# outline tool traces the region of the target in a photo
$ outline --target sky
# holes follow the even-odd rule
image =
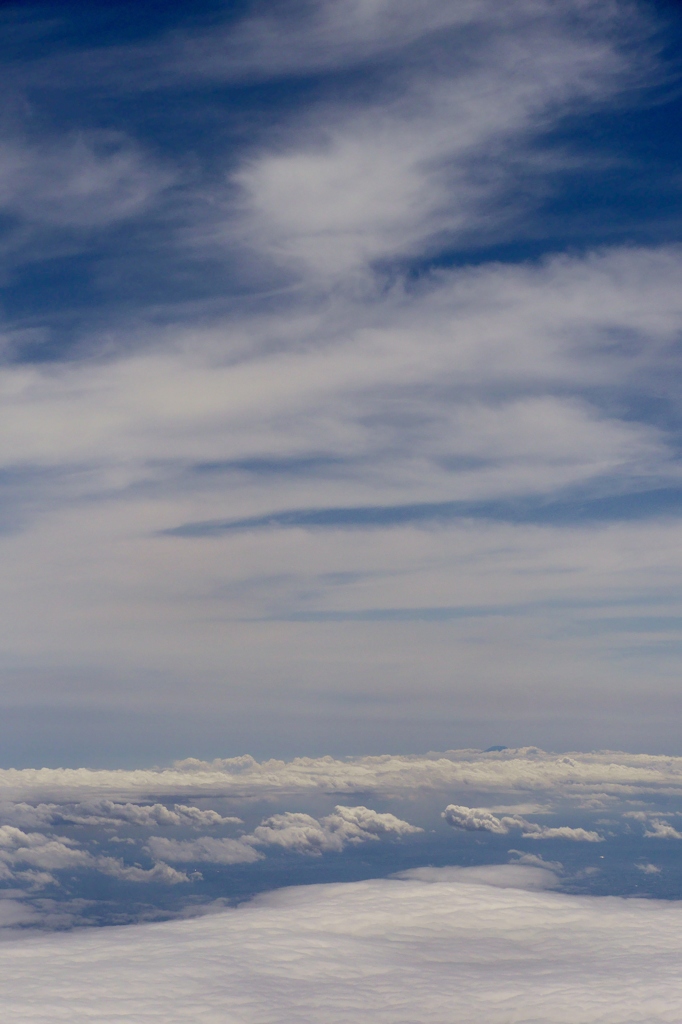
[[[680,1018],[682,531],[682,135],[682,6],[672,0],[232,0],[27,3],[0,3],[0,1001],[16,1024],[128,1020],[216,1024],[444,1024],[671,1024]]]
[[[2,274],[0,396],[0,761],[3,767],[152,767],[184,758],[359,756],[506,745],[564,751],[604,748],[679,755],[682,529],[680,366],[682,11],[677,3],[612,0],[371,0],[145,3],[2,4],[0,184]]]

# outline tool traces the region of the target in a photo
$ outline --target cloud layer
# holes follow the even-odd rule
[[[620,1024],[624,1021],[673,1022],[682,1014],[678,983],[680,907],[653,901],[583,898],[541,891],[553,878],[548,870],[518,866],[509,868],[417,871],[401,879],[285,890],[230,911],[193,920],[1,944],[0,997],[15,1021],[27,1024],[65,1014],[75,1024],[95,1016],[104,1024],[130,1015],[137,1021],[213,1021],[231,1013],[246,1024],[265,1019],[288,1024],[319,1021],[373,1021],[388,1024],[410,1019],[429,1022],[541,1020],[555,1024]]]
[[[54,820],[61,804],[71,800],[77,802],[69,820],[98,822],[106,809],[108,820],[150,824],[214,824],[235,822],[239,819],[178,804],[166,813],[154,805],[142,809],[119,802],[122,797],[153,798],[181,793],[255,799],[319,791],[338,794],[412,792],[466,788],[470,791],[546,795],[558,800],[595,801],[599,799],[682,795],[682,758],[614,751],[556,754],[535,747],[489,753],[475,750],[451,751],[426,755],[378,755],[337,760],[331,757],[259,761],[247,755],[208,762],[190,758],[165,769],[148,770],[34,769],[0,769],[0,792],[6,801],[58,799],[60,804],[36,806],[37,821]],[[355,808],[358,819],[346,823],[362,826],[362,807]],[[80,804],[86,794],[96,802]],[[380,830],[380,820],[373,820],[375,829]]]

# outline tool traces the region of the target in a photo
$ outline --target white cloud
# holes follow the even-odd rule
[[[524,830],[523,834],[524,838],[545,839],[565,839],[574,841],[597,842],[603,841],[603,837],[597,832],[579,827],[575,828],[566,826],[554,827],[545,827],[532,823],[524,822],[522,826]]]
[[[129,824],[147,828],[162,825],[173,827],[189,827],[203,829],[230,824],[241,824],[243,820],[234,816],[222,816],[216,811],[175,803],[171,809],[160,803],[149,804],[123,803],[105,799],[69,805],[65,803],[43,803],[32,805],[22,802],[17,802],[0,807],[0,816],[18,826],[37,826],[63,822],[80,825],[114,825]]]
[[[505,820],[497,818],[492,812],[484,808],[473,808],[456,805],[450,805],[441,813],[447,822],[454,827],[470,831],[485,831],[497,834],[508,834],[509,826]],[[516,819],[507,819],[516,824]]]
[[[18,926],[30,925],[35,923],[39,920],[39,916],[34,909],[20,901],[16,900],[3,898],[0,902],[0,929],[4,929],[8,928],[12,929]]]
[[[598,842],[603,841],[603,837],[593,831],[565,826],[555,827],[544,826],[528,821],[519,815],[496,817],[488,808],[475,808],[458,805],[448,805],[441,815],[451,826],[469,831],[485,831],[497,834],[506,834],[512,829],[521,829],[524,838],[543,839],[566,839],[576,841]]]
[[[172,885],[190,880],[186,874],[177,871],[159,860],[149,869],[124,864],[121,859],[107,856],[95,856],[82,848],[78,842],[67,837],[50,835],[34,832],[26,833],[14,826],[0,826],[0,876],[3,880],[24,883],[37,890],[49,884],[58,884],[58,880],[50,872],[68,869],[73,871],[79,869],[94,870],[124,880],[134,882],[159,882]],[[19,870],[27,866],[34,870]]]
[[[88,804],[77,805],[72,813],[62,811],[62,816],[66,813],[66,820],[81,824],[93,824],[126,823],[147,828],[162,825],[173,827],[192,827],[198,829],[204,829],[229,824],[241,824],[241,819],[234,816],[221,816],[217,811],[176,803],[171,810],[163,804],[143,805],[129,802],[121,803],[102,799]]]
[[[190,878],[184,873],[174,869],[160,860],[147,870],[136,865],[125,865],[119,858],[105,857],[98,857],[96,861],[96,867],[98,871],[124,881],[143,883],[153,882],[172,885],[189,882]]]
[[[251,157],[232,179],[243,189],[246,217],[242,229],[250,244],[286,262],[303,265],[306,278],[352,273],[378,257],[393,259],[424,249],[437,236],[440,248],[447,235],[491,231],[491,222],[510,218],[515,200],[510,178],[525,162],[537,163],[538,155],[523,152],[533,131],[546,129],[550,109],[605,99],[633,72],[617,44],[635,27],[631,14],[615,7],[597,21],[593,7],[536,2],[532,8],[524,1],[507,5],[503,16],[494,3],[467,4],[450,13],[450,40],[451,59],[443,62],[432,37],[425,52],[412,54],[374,100],[364,103],[328,104],[297,116],[287,127],[286,141]],[[363,53],[367,21],[400,26],[402,4],[382,4],[368,20],[366,5],[346,4],[331,17],[328,4],[320,4],[312,21],[318,37],[308,54],[341,53],[352,35],[357,56]],[[351,15],[335,47],[319,47],[319,26],[335,22],[343,10]],[[442,23],[446,8],[441,2],[425,4],[421,31],[427,36],[429,24]],[[405,37],[421,26],[413,11],[401,27]],[[292,49],[306,62],[305,43]]]
[[[259,762],[249,756],[206,761],[190,758],[165,769],[106,770],[78,769],[0,769],[0,793],[5,803],[12,799],[22,803],[35,798],[59,798],[60,802],[107,799],[115,803],[132,798],[140,800],[179,794],[197,799],[210,795],[257,799],[309,793],[409,795],[421,791],[471,791],[542,796],[545,800],[583,802],[602,798],[655,800],[658,795],[682,796],[682,757],[609,751],[586,753],[556,754],[529,747],[489,754],[473,749],[426,755],[378,755],[340,759],[301,757],[288,762],[274,759]],[[498,819],[522,820],[517,814]],[[342,808],[343,815],[356,808]]]
[[[682,839],[682,834],[667,821],[662,818],[654,811],[624,811],[623,817],[641,822],[644,826],[644,836],[651,838]]]
[[[315,855],[331,851],[340,852],[347,845],[378,839],[381,834],[399,836],[423,831],[390,813],[379,813],[363,806],[351,807],[337,805],[333,813],[318,820],[307,814],[287,812],[269,817],[248,836],[243,837],[245,842],[267,845],[276,845],[299,852]]]
[[[267,818],[249,834],[243,835],[239,839],[203,837],[192,841],[182,841],[152,836],[147,843],[147,849],[152,857],[174,862],[247,863],[262,859],[263,855],[253,848],[257,846],[276,846],[316,856],[329,851],[341,852],[347,844],[357,844],[387,835],[400,836],[423,831],[390,813],[380,813],[363,806],[350,807],[336,806],[333,813],[318,819],[306,813],[288,812],[273,815]]]
[[[16,688],[16,700],[43,702],[61,673],[60,700],[83,701],[86,676],[89,708],[153,706],[156,678],[175,690],[174,705],[213,719],[242,702],[250,719],[247,678],[259,678],[259,705],[280,719],[284,675],[299,679],[303,708],[329,693],[393,695],[380,744],[391,749],[480,741],[465,725],[452,741],[425,728],[418,742],[406,736],[414,710],[395,705],[396,691],[413,703],[419,664],[429,666],[418,695],[421,712],[433,723],[449,713],[452,659],[459,664],[458,697],[480,721],[477,707],[508,700],[503,716],[526,720],[520,709],[531,685],[554,733],[542,742],[564,748],[576,742],[560,709],[574,700],[571,678],[588,679],[598,669],[603,688],[637,686],[641,675],[607,633],[586,643],[569,630],[599,627],[602,615],[580,615],[581,602],[630,600],[633,615],[644,592],[668,604],[681,548],[677,522],[537,526],[475,521],[356,531],[245,531],[200,542],[157,535],[182,523],[264,515],[286,508],[381,506],[428,501],[489,501],[561,497],[563,487],[601,491],[678,485],[671,437],[664,427],[619,416],[620,394],[670,389],[671,373],[662,382],[656,366],[671,363],[680,322],[678,251],[616,251],[522,268],[500,267],[442,273],[409,293],[398,290],[366,302],[346,300],[240,321],[193,334],[173,331],[153,350],[112,361],[0,368],[0,465],[10,473],[37,473],[30,498],[15,512],[24,531],[1,534],[0,633],[6,664],[18,665],[28,682]],[[458,619],[449,629],[358,625],[271,625],[301,614],[458,607],[463,596],[483,609],[505,602],[516,621]],[[647,702],[647,714],[671,723],[662,707],[676,700],[666,650],[658,646],[654,657],[661,700]],[[218,683],[229,653],[235,691]],[[308,470],[286,471],[312,455],[322,461]],[[586,686],[575,716],[597,697]],[[93,681],[107,672],[134,685]],[[634,632],[632,646],[641,648],[650,637]],[[190,672],[196,680],[193,700],[184,683]],[[533,737],[519,726],[512,743]],[[339,585],[342,574],[358,574],[355,582]],[[606,733],[609,746],[629,738]],[[655,722],[643,744],[661,734]]]
[[[648,823],[648,827],[644,833],[645,836],[652,838],[682,839],[682,833],[665,821],[657,818],[652,818]]]
[[[19,1024],[63,1016],[76,1024],[95,1018],[103,1024],[122,1019],[207,1024],[229,1011],[246,1024],[268,1018],[290,1024],[358,1020],[386,1024],[415,1019],[424,1024],[484,1020],[492,1024],[507,1024],[511,1019],[544,1021],[548,1024],[616,1024],[628,1019],[667,1024],[682,1017],[679,983],[679,939],[682,910],[678,904],[653,901],[580,897],[542,891],[552,872],[518,865],[494,869],[426,869],[402,879],[307,887],[273,893],[229,911],[190,920],[13,941],[0,945],[0,998]]]
[[[648,424],[622,419],[603,409],[584,393],[589,384],[620,388],[654,386],[658,360],[670,358],[682,317],[676,285],[681,261],[679,251],[641,249],[573,259],[555,259],[540,267],[496,267],[440,273],[414,295],[396,292],[336,306],[317,301],[303,321],[300,310],[161,339],[155,351],[129,355],[107,364],[26,365],[0,367],[0,391],[3,401],[0,466],[71,469],[74,501],[84,492],[154,480],[153,462],[172,475],[191,461],[297,458],[314,453],[350,463],[342,478],[317,481],[315,504],[390,503],[402,500],[472,499],[522,493],[545,493],[606,474],[676,475],[664,433]],[[243,480],[234,516],[272,509],[272,478],[263,482]],[[290,479],[276,500],[282,505],[310,505],[310,480]],[[195,498],[207,518],[225,508],[223,491]],[[627,331],[631,344],[605,354],[609,337]],[[157,526],[167,525],[172,509],[158,506]],[[474,460],[453,475],[447,459]],[[380,464],[383,470],[372,488],[364,475]]]
[[[263,859],[263,855],[242,839],[218,838],[203,836],[195,840],[187,841],[170,839],[165,837],[151,837],[147,842],[146,847],[152,857],[159,860],[183,863],[202,862],[220,864],[252,863]]]
[[[510,863],[517,863],[521,865],[536,867],[552,872],[556,875],[563,873],[563,863],[556,861],[547,861],[540,855],[524,853],[521,851],[510,849],[508,852],[514,856],[514,860]]]
[[[94,865],[94,859],[88,852],[80,849],[76,842],[64,837],[54,837],[35,832],[27,833],[11,826],[0,826],[0,861],[12,866],[25,865],[50,871],[68,868],[88,867]]]

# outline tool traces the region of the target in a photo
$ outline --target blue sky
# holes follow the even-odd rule
[[[3,258],[0,387],[0,745],[4,765],[153,764],[184,756],[347,754],[532,744],[559,750],[604,747],[681,753],[677,727],[682,639],[680,410],[682,15],[678,4],[553,0],[423,0],[311,0],[307,3],[3,4],[0,243]]]

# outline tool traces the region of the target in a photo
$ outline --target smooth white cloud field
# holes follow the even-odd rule
[[[672,1024],[682,1016],[679,970],[682,927],[682,908],[676,904],[617,898],[576,897],[544,890],[554,882],[551,870],[519,866],[510,868],[417,870],[401,878],[280,890],[234,909],[190,920],[19,940],[0,944],[0,999],[7,1017],[18,1024],[62,1021],[105,1024],[122,1021],[211,1024],[308,1024],[347,1022],[453,1024],[542,1022],[546,1024]]]

